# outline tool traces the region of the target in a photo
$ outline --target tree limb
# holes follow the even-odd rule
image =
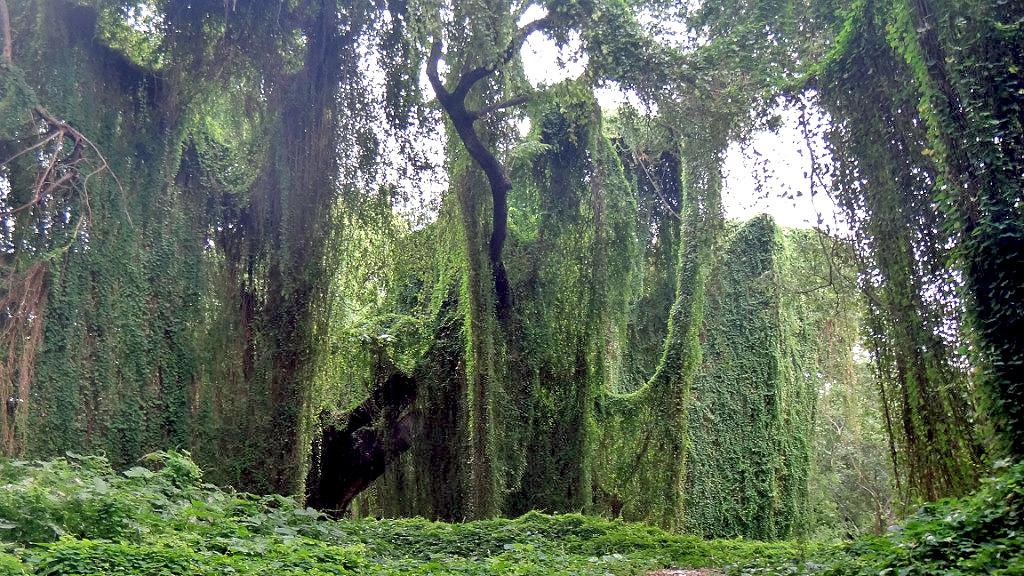
[[[528,96],[520,96],[473,111],[467,110],[465,100],[470,89],[478,82],[495,71],[497,67],[476,67],[463,72],[454,90],[449,93],[440,77],[438,67],[442,54],[441,40],[436,38],[432,44],[426,67],[428,79],[440,104],[447,114],[468,153],[486,175],[491,189],[493,210],[492,231],[488,246],[488,257],[491,265],[499,316],[504,317],[511,305],[510,289],[505,268],[501,256],[507,235],[508,217],[508,193],[512,187],[512,183],[503,166],[483,142],[474,128],[474,122],[482,116],[526,101]],[[521,45],[521,32],[509,46]]]
[[[96,145],[78,130],[67,123],[52,116],[41,106],[36,105],[33,109],[34,114],[47,125],[52,131],[39,142],[17,153],[2,163],[6,164],[34,150],[41,148],[54,141],[59,142],[37,178],[32,190],[32,199],[22,205],[0,212],[0,217],[7,217],[24,211],[42,202],[62,187],[78,180],[80,175],[79,164],[84,163],[88,166],[94,164],[83,154],[87,149],[92,151],[100,165],[85,176],[80,190],[82,202],[86,212],[92,217],[87,188],[89,179],[102,172],[109,172],[124,198],[125,192],[121,183]],[[61,158],[64,138],[70,139],[73,151]],[[134,225],[125,207],[125,214],[129,225]]]
[[[531,22],[516,30],[498,62],[488,66],[470,67],[468,59],[464,65],[454,89],[449,92],[439,74],[438,66],[442,56],[442,42],[440,36],[432,42],[426,68],[428,79],[440,104],[448,115],[459,137],[470,156],[484,172],[491,188],[493,211],[493,225],[488,247],[488,256],[492,270],[499,317],[504,317],[511,306],[510,289],[505,268],[501,256],[507,235],[508,219],[508,193],[513,185],[503,166],[481,140],[473,125],[476,120],[494,112],[526,102],[530,96],[522,95],[475,110],[467,110],[466,97],[476,84],[509,62],[521,48],[530,34],[548,27],[554,22],[550,14]]]
[[[660,185],[649,170],[647,164],[649,161],[641,157],[633,150],[630,151],[637,165],[641,167],[666,210],[678,221],[682,221],[680,214],[675,210],[672,207],[663,193]]]
[[[468,111],[475,119],[483,118],[494,112],[522,104],[528,101],[531,96],[527,94],[523,94],[507,100],[489,105],[474,111]]]
[[[450,95],[446,89],[443,82],[439,79],[438,64],[442,56],[442,47],[440,39],[435,39],[432,44],[427,62],[426,70],[429,82],[439,101],[443,103]]]
[[[546,29],[553,24],[553,20],[552,15],[548,14],[519,28],[511,40],[503,56],[502,64],[508,63],[520,50],[528,37],[534,32]]]
[[[342,514],[356,496],[384,472],[388,464],[411,447],[413,441],[422,429],[422,415],[414,409],[406,411],[418,394],[417,383],[414,379],[396,372],[371,393],[370,397],[349,413],[343,425],[329,425],[324,428],[319,450],[314,456],[317,462],[307,486],[307,504],[335,515]]]

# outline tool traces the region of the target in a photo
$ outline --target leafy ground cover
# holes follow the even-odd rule
[[[724,567],[726,574],[765,575],[799,574],[909,576],[915,574],[1024,574],[1020,533],[1024,466],[1007,466],[973,497],[929,504],[885,538],[859,540],[846,546],[806,549],[791,542],[767,543],[739,540],[703,541],[691,536],[670,534],[656,528],[572,514],[552,516],[532,512],[517,519],[448,524],[418,519],[388,520],[330,520],[286,497],[242,494],[203,483],[200,470],[184,453],[168,452],[149,455],[145,464],[117,474],[102,457],[75,456],[48,462],[0,461],[0,576],[17,575],[325,575],[356,574],[485,575],[637,575],[665,567]]]
[[[995,476],[982,481],[981,489],[972,495],[959,499],[946,499],[924,505],[898,526],[891,527],[887,536],[862,538],[840,547],[820,548],[808,559],[800,562],[759,561],[739,563],[727,566],[724,572],[726,576],[787,576],[801,574],[831,576],[957,576],[969,575],[1016,576],[1024,575],[1024,463],[1013,465],[1007,461],[997,462]]]
[[[64,459],[46,462],[0,461],[0,576],[28,574],[129,575],[257,575],[396,574],[473,575],[479,574],[594,575],[642,574],[658,568],[716,566],[761,557],[780,561],[797,556],[800,551],[794,543],[765,543],[737,540],[702,541],[694,537],[675,535],[644,525],[615,522],[573,514],[553,516],[531,513],[517,519],[447,524],[418,519],[390,520],[330,520],[284,496],[261,497],[225,490],[202,482],[201,472],[186,454],[168,452],[149,455],[144,465],[116,474],[104,458],[70,455]]]

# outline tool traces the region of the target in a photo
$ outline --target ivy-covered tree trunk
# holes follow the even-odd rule
[[[890,438],[897,483],[906,502],[966,493],[981,473],[982,448],[974,427],[976,417],[971,384],[955,356],[956,335],[948,333],[959,328],[961,306],[950,292],[956,279],[948,270],[949,217],[934,210],[932,199],[936,167],[925,148],[927,137],[915,116],[915,100],[903,92],[913,70],[902,63],[897,52],[880,33],[882,8],[868,1],[850,15],[846,49],[825,71],[821,93],[828,111],[850,125],[833,133],[833,143],[841,162],[838,176],[846,191],[839,195],[841,206],[858,227],[862,285],[868,304],[867,324]]]
[[[651,379],[649,403],[658,407],[653,413],[658,455],[654,457],[666,465],[659,481],[663,494],[654,502],[660,502],[661,510],[655,518],[658,524],[675,528],[684,516],[682,495],[684,491],[686,446],[689,440],[686,428],[686,415],[694,375],[699,365],[701,354],[698,336],[704,313],[706,280],[711,256],[719,240],[721,221],[721,161],[717,151],[707,149],[706,142],[687,142],[681,149],[683,188],[682,222],[677,277],[676,298],[670,313],[664,352],[661,362]]]
[[[898,7],[898,47],[914,74],[925,120],[944,186],[939,189],[937,200],[954,212],[959,243],[957,248],[965,275],[969,309],[976,333],[975,354],[1001,451],[1018,458],[1024,453],[1024,341],[1019,336],[1024,328],[1024,310],[1014,304],[1024,298],[1024,217],[1020,204],[1024,158],[1024,127],[1020,112],[1020,91],[1024,86],[1020,71],[1024,65],[1024,33],[1019,24],[1024,15],[1024,5],[983,0],[969,3],[967,11],[952,13],[948,7],[926,0],[910,0]]]
[[[190,428],[188,401],[195,365],[189,339],[196,320],[195,305],[204,286],[199,277],[200,241],[190,224],[194,213],[172,188],[181,132],[182,106],[180,89],[100,41],[99,13],[93,8],[59,0],[15,3],[10,14],[12,57],[5,65],[2,140],[4,159],[20,154],[21,159],[7,163],[4,175],[11,190],[3,209],[17,211],[17,223],[8,233],[5,266],[46,272],[46,282],[32,286],[33,276],[5,275],[3,280],[44,291],[26,323],[34,341],[22,349],[16,444],[4,446],[5,452],[44,457],[70,451],[104,450],[112,460],[125,465],[146,451],[173,445],[188,447]],[[59,178],[51,179],[25,150],[42,146]]]
[[[497,515],[500,509],[501,487],[499,483],[496,456],[496,421],[495,406],[496,396],[500,394],[501,372],[504,362],[501,352],[503,337],[495,315],[495,300],[490,262],[487,257],[485,223],[489,220],[487,206],[484,200],[487,196],[485,183],[466,166],[467,171],[457,175],[453,182],[461,219],[466,267],[464,271],[468,334],[467,343],[468,408],[465,435],[469,439],[471,464],[468,481],[469,508],[474,518],[488,518]]]
[[[701,357],[698,335],[703,318],[706,276],[721,224],[720,190],[721,174],[717,153],[707,153],[703,142],[689,142],[680,149],[681,173],[677,174],[682,188],[682,220],[674,302],[671,308],[660,361],[655,371],[643,388],[629,395],[612,395],[602,401],[602,409],[598,414],[598,425],[602,432],[597,449],[605,455],[596,462],[595,478],[603,501],[614,512],[632,520],[641,519],[672,528],[680,526],[684,519],[683,500],[688,439],[686,417],[691,385]]]
[[[314,363],[321,349],[325,306],[332,271],[325,252],[329,247],[331,216],[336,197],[335,102],[345,69],[342,60],[346,44],[354,39],[342,36],[344,26],[332,2],[323,2],[314,7],[316,15],[307,27],[306,58],[298,74],[278,73],[269,86],[268,113],[273,120],[270,129],[272,145],[266,175],[258,180],[250,201],[250,221],[257,242],[248,256],[250,264],[262,267],[265,277],[248,279],[255,284],[265,282],[261,329],[255,349],[260,369],[251,391],[256,399],[263,398],[267,421],[253,436],[254,444],[247,450],[257,456],[249,475],[265,474],[267,484],[255,489],[287,494],[301,493],[310,438],[310,409]],[[260,290],[251,284],[247,290]]]
[[[299,493],[307,460],[314,370],[324,333],[333,258],[330,250],[338,190],[337,124],[346,112],[337,96],[344,86],[358,100],[355,42],[372,4],[339,11],[331,2],[275,3],[168,2],[148,15],[112,1],[86,4],[61,0],[35,0],[13,4],[10,21],[11,59],[4,63],[0,144],[6,160],[4,176],[12,191],[1,208],[19,221],[7,234],[4,279],[6,296],[31,292],[31,313],[14,311],[19,324],[3,334],[28,334],[37,341],[19,348],[18,394],[22,402],[4,422],[4,451],[45,457],[64,451],[103,451],[120,466],[151,450],[192,447],[213,480],[256,491]],[[51,160],[41,173],[32,150],[46,150]]]
[[[508,234],[510,177],[493,150],[504,135],[488,122],[491,114],[521,103],[525,98],[503,99],[510,84],[495,72],[515,57],[529,32],[536,29],[539,21],[519,29],[511,19],[508,2],[493,2],[469,16],[464,30],[435,30],[426,66],[427,77],[452,130],[448,146],[453,162],[451,189],[459,208],[464,249],[464,293],[467,315],[468,436],[471,455],[467,488],[473,517],[488,518],[500,512],[515,460],[521,460],[499,446],[511,447],[506,429],[515,419],[498,405],[509,406],[508,397],[515,394],[507,359],[510,317],[514,309],[503,253]],[[457,62],[459,72],[442,79],[438,69],[442,56],[454,71]],[[444,38],[460,38],[463,44],[456,47],[449,41],[448,54],[442,54]]]

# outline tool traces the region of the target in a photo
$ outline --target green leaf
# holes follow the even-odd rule
[[[151,478],[155,476],[155,473],[143,467],[136,466],[127,470],[123,473],[126,477],[133,478]]]

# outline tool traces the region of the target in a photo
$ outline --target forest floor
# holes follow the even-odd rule
[[[667,568],[667,569],[649,573],[647,576],[717,576],[723,572],[717,568],[699,568],[695,570],[678,570],[674,568]]]
[[[0,576],[65,574],[182,575],[211,574],[305,576],[489,576],[493,574],[527,574],[551,576],[721,576],[726,573],[748,576],[803,576],[905,573],[974,576],[1024,574],[1024,477],[1024,464],[1003,464],[975,495],[924,505],[884,538],[864,538],[841,545],[758,541],[739,538],[704,540],[692,535],[668,533],[656,527],[574,514],[552,515],[531,512],[520,517],[449,524],[420,518],[332,520],[288,497],[244,494],[202,483],[200,470],[186,454],[171,451],[151,454],[141,465],[116,473],[104,457],[73,455],[46,463],[0,459]],[[706,566],[702,568],[651,569],[664,566]]]

